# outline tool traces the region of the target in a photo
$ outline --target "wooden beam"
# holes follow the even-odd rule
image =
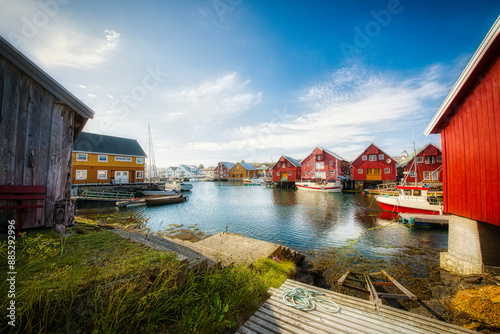
[[[398,282],[389,275],[385,270],[381,270],[382,273],[397,287],[407,296],[411,299],[413,300],[417,300],[418,298],[412,293]]]

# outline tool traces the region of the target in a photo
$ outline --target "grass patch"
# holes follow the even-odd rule
[[[292,263],[268,259],[259,260],[251,266],[236,265],[223,268],[213,267],[204,272],[189,273],[181,287],[177,284],[181,267],[173,254],[154,250],[121,238],[111,231],[90,223],[79,223],[72,230],[78,234],[63,239],[53,230],[30,231],[30,236],[16,241],[16,327],[8,326],[5,321],[0,325],[0,332],[25,333],[57,333],[61,332],[84,333],[220,333],[239,324],[246,316],[254,312],[267,297],[268,287],[279,287],[295,269]],[[3,240],[0,244],[0,270],[7,272],[7,244]],[[3,298],[0,306],[4,320],[9,299]],[[0,287],[0,294],[7,296],[8,286],[5,280]]]

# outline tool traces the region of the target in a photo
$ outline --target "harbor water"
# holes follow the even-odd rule
[[[143,226],[154,232],[162,231],[172,226],[194,227],[207,234],[217,234],[226,230],[248,237],[281,244],[302,252],[322,250],[347,246],[353,247],[364,256],[370,258],[383,258],[396,252],[399,247],[426,247],[439,249],[447,247],[448,227],[410,228],[400,223],[388,219],[372,195],[357,193],[326,193],[279,189],[260,186],[247,186],[225,182],[194,182],[192,191],[185,193],[189,197],[189,201],[179,204],[154,207],[140,207],[124,209],[113,208],[91,209],[77,209],[77,215],[81,217],[92,217],[99,216],[111,221],[115,218],[127,217],[132,221],[144,222]]]

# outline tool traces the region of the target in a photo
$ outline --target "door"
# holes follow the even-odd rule
[[[286,181],[284,182],[288,181],[288,173],[286,172],[283,172],[281,173],[281,177],[280,181]]]
[[[125,183],[129,183],[129,172],[127,171],[116,171],[115,174],[115,182],[118,183],[122,184]]]

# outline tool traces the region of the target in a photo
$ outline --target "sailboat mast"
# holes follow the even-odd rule
[[[415,178],[415,185],[416,187],[418,182],[417,165],[417,157],[416,152],[415,141],[413,138],[414,154],[414,162]]]
[[[148,128],[149,146],[149,164],[148,177],[151,179],[156,179],[157,177],[155,160],[153,144],[151,132],[150,128],[150,124],[148,124]]]

